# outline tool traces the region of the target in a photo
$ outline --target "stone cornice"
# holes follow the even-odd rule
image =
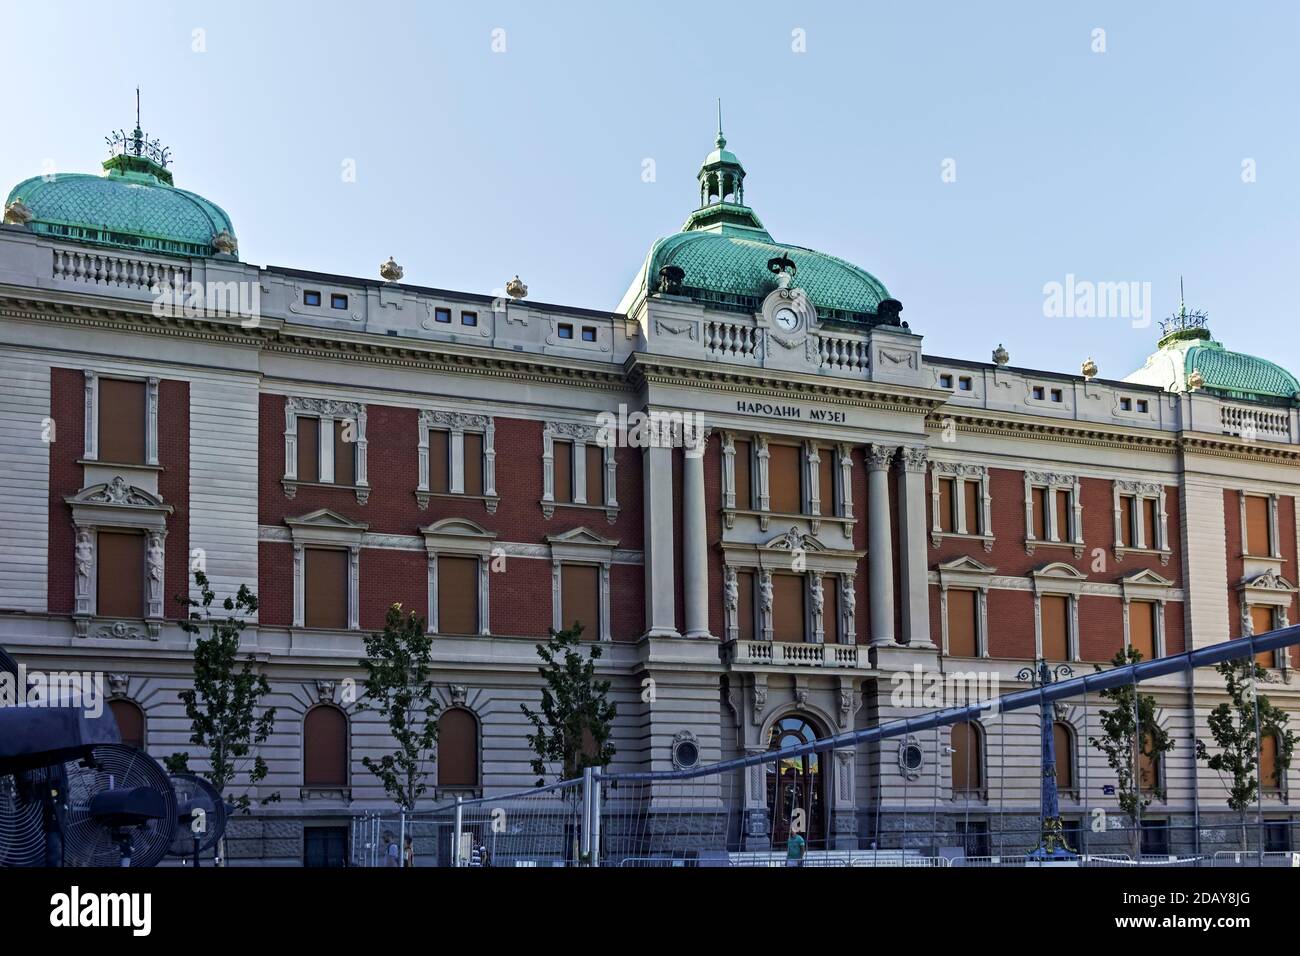
[[[1176,451],[1179,447],[1178,436],[1172,433],[1110,428],[1076,420],[1052,420],[991,410],[962,410],[944,408],[932,413],[927,420],[927,429],[942,430],[950,419],[961,432],[1066,442],[1097,447],[1126,448],[1140,447],[1158,451]]]
[[[219,317],[153,316],[148,301],[121,301],[106,305],[100,300],[54,293],[47,300],[15,295],[12,287],[0,289],[0,318],[23,321],[54,322],[88,328],[164,335],[228,345],[250,347],[268,352],[309,357],[335,356],[379,365],[414,368],[426,371],[495,376],[518,381],[559,382],[572,386],[625,390],[625,372],[620,366],[488,347],[288,325],[280,319],[261,318],[256,326],[245,326],[236,319]]]
[[[1231,436],[1197,432],[1184,432],[1179,437],[1179,447],[1185,454],[1204,455],[1226,458],[1294,462],[1300,461],[1300,447],[1263,441],[1250,442]]]
[[[759,390],[767,398],[809,401],[911,413],[928,412],[943,404],[946,393],[933,390],[809,374],[785,372],[696,360],[674,356],[634,353],[624,363],[629,383],[634,387],[650,384],[752,394]]]

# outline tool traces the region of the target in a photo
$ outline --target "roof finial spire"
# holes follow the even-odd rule
[[[140,92],[140,87],[138,85],[136,90],[137,108],[137,121],[136,125],[137,129],[141,126]]]
[[[1185,317],[1186,313],[1183,280],[1183,276],[1180,274],[1180,317]]]
[[[721,149],[725,147],[726,143],[722,127],[722,116],[721,99],[719,96],[717,99],[718,125],[718,129],[717,136],[715,141],[717,148]]]

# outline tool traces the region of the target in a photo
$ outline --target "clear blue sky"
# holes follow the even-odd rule
[[[1300,239],[1300,5],[1292,3],[677,3],[250,3],[129,5],[5,2],[6,146],[0,158],[2,188],[43,170],[98,171],[108,130],[133,124],[134,86],[142,86],[144,127],[173,147],[176,183],[217,201],[232,215],[245,261],[368,276],[392,253],[413,283],[489,293],[518,272],[537,300],[613,309],[655,237],[675,231],[696,203],[695,171],[713,142],[715,97],[723,97],[726,137],[747,168],[746,197],[778,241],[812,246],[858,263],[884,281],[930,353],[985,360],[1004,341],[1015,364],[1075,372],[1089,354],[1107,377],[1120,377],[1141,363],[1157,335],[1124,319],[1046,319],[1043,284],[1065,278],[1152,283],[1156,319],[1177,308],[1178,275],[1186,275],[1189,306],[1207,309],[1217,338],[1300,371],[1300,337],[1293,334]],[[956,160],[957,182],[942,182],[941,163]],[[1244,159],[1256,163],[1257,182],[1242,183]],[[1106,53],[1091,51],[1097,27],[1106,30]],[[341,181],[346,159],[356,160],[356,183]],[[806,53],[791,50],[795,29],[805,31]],[[505,53],[491,50],[496,28],[505,29]],[[655,160],[656,181],[641,179],[646,158]],[[203,29],[206,52],[193,52],[195,29]]]

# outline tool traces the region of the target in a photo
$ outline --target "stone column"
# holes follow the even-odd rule
[[[706,511],[705,498],[704,459],[707,437],[705,432],[684,450],[683,509],[683,583],[686,638],[710,638],[709,629]]]
[[[644,560],[647,637],[680,637],[675,625],[675,586],[674,575],[672,447],[647,447],[643,452]]]
[[[899,532],[901,610],[902,640],[912,647],[934,647],[930,632],[927,570],[926,565],[927,543],[925,488],[925,473],[928,457],[925,447],[904,447],[899,458],[901,474],[898,486],[900,523]]]
[[[870,606],[870,644],[874,646],[894,645],[894,609],[891,525],[888,482],[889,467],[897,449],[893,446],[871,445],[868,449],[867,462],[869,475],[868,492],[868,547]]]

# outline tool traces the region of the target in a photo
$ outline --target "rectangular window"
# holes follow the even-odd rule
[[[1252,495],[1245,498],[1246,510],[1246,544],[1245,553],[1252,556],[1271,556],[1271,541],[1269,513],[1269,498]]]
[[[597,332],[595,327],[588,327],[584,326],[582,329],[582,340],[586,342],[596,342],[597,338]]]
[[[950,533],[955,531],[954,501],[954,480],[950,478],[938,478],[939,526],[941,531]]]
[[[798,446],[774,444],[769,446],[769,493],[770,511],[787,514],[802,514],[801,473],[801,450]]]
[[[835,491],[836,467],[836,456],[834,450],[830,448],[820,448],[819,453],[820,460],[819,471],[820,514],[827,516],[837,515]]]
[[[1142,660],[1150,660],[1156,657],[1157,608],[1155,602],[1132,601],[1129,610],[1130,645],[1142,654]]]
[[[340,629],[347,628],[348,615],[347,600],[349,590],[348,583],[348,553],[343,550],[306,548],[304,555],[305,572],[304,587],[304,623],[306,627]]]
[[[1047,488],[1036,487],[1031,489],[1032,530],[1034,540],[1047,540],[1047,519],[1046,515],[1047,501]]]
[[[748,510],[753,508],[752,487],[752,449],[751,442],[736,440],[734,444],[734,467],[735,505],[737,509]]]
[[[751,640],[759,638],[755,626],[755,574],[751,571],[737,571],[738,595],[737,610],[738,638],[742,640]]]
[[[97,615],[105,617],[128,618],[143,618],[143,592],[145,536],[138,532],[111,532],[102,530],[97,533],[96,571],[97,575]]]
[[[605,500],[604,491],[604,449],[597,445],[587,444],[585,448],[585,464],[586,498],[588,504],[597,505],[603,504]]]
[[[774,640],[783,642],[800,643],[805,642],[805,579],[800,575],[776,573],[772,575],[773,589],[773,614]]]
[[[1127,397],[1122,397],[1120,400],[1120,409],[1123,411],[1132,411],[1132,399]]]
[[[560,502],[573,502],[573,482],[572,478],[573,458],[573,442],[555,440],[553,444],[553,484],[554,500]]]
[[[979,482],[967,480],[962,483],[964,511],[966,534],[978,534],[982,532],[981,524],[982,514],[981,487]]]
[[[594,566],[565,564],[562,568],[561,583],[561,619],[564,629],[572,626],[575,621],[583,626],[582,638],[586,640],[600,640],[599,599],[599,568]]]
[[[429,433],[429,487],[432,494],[448,494],[450,487],[450,451],[449,432],[432,428]]]
[[[321,292],[313,290],[308,290],[303,292],[303,297],[304,305],[315,307],[321,306]]]
[[[330,296],[331,308],[338,310],[346,310],[348,307],[348,295],[335,293]]]
[[[146,382],[132,381],[101,377],[98,381],[99,411],[97,444],[99,461],[118,464],[146,464]]]
[[[1141,502],[1141,508],[1144,539],[1144,547],[1153,549],[1158,547],[1157,526],[1157,509],[1158,503],[1156,499],[1144,498]]]
[[[353,485],[355,481],[355,462],[356,446],[355,441],[345,441],[345,436],[350,432],[355,436],[355,424],[345,420],[335,420],[334,425],[334,483],[341,485]]]
[[[462,311],[461,314],[461,323],[463,326],[474,327],[478,326],[478,317],[476,312]]]
[[[1137,400],[1137,411],[1141,413],[1147,413],[1149,409],[1148,400],[1144,399]]]
[[[451,320],[451,310],[448,308],[437,307],[434,311],[434,318],[436,323],[450,324]]]
[[[574,335],[574,329],[571,324],[561,323],[558,327],[557,333],[559,338],[569,340],[573,339]]]
[[[977,610],[977,592],[970,590],[949,589],[947,596],[948,653],[952,657],[978,657],[976,620]]]
[[[1050,389],[1051,401],[1055,403],[1061,403],[1063,400],[1063,393],[1061,389],[1054,389]]]
[[[296,448],[297,460],[297,480],[304,482],[316,482],[320,481],[319,462],[320,434],[320,421],[317,417],[297,416],[297,430]]]
[[[1259,605],[1253,605],[1249,610],[1253,635],[1261,635],[1274,630],[1274,613],[1271,607]],[[1275,666],[1275,655],[1273,651],[1263,651],[1256,654],[1256,662],[1261,666],[1266,668]]]
[[[939,377],[939,381],[940,387],[951,389],[953,386],[953,376],[950,374],[941,374]]]
[[[1045,397],[1045,389],[1041,386],[1032,386],[1032,397],[1036,400],[1043,400]]]
[[[839,622],[839,590],[837,582],[834,577],[827,576],[822,579],[823,605],[823,631],[825,643],[840,643]]]
[[[463,492],[467,495],[483,495],[484,437],[481,433],[464,433],[463,438]]]
[[[964,391],[969,391],[973,390],[973,381],[971,377],[967,376],[963,376],[958,378],[959,390]]]
[[[1069,659],[1068,646],[1069,622],[1069,597],[1061,595],[1043,595],[1040,599],[1040,608],[1043,658],[1049,661],[1064,661]]]
[[[1121,496],[1119,500],[1120,506],[1120,539],[1117,543],[1121,546],[1130,547],[1136,539],[1134,535],[1135,520],[1134,503],[1134,496]]]
[[[1072,541],[1070,530],[1071,493],[1059,490],[1054,493],[1055,518],[1056,523],[1057,541]]]
[[[1140,853],[1145,856],[1170,856],[1169,825],[1167,820],[1155,820],[1141,819],[1141,828]],[[1151,782],[1147,779],[1148,774],[1143,772],[1139,783],[1141,787],[1150,788]],[[1149,758],[1144,758],[1144,763],[1149,763]]]
[[[437,560],[438,630],[439,634],[474,635],[478,633],[479,559],[474,557],[455,557],[439,556]]]

